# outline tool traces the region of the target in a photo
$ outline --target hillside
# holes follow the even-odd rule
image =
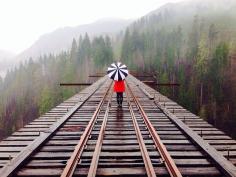
[[[189,31],[194,17],[196,16],[200,19],[204,19],[204,23],[211,23],[215,22],[219,28],[219,29],[224,30],[230,30],[236,27],[236,22],[235,24],[236,16],[236,0],[188,0],[183,2],[175,3],[169,3],[149,13],[133,24],[135,26],[141,30],[145,30],[146,27],[151,28],[158,29],[173,30],[171,29],[179,25],[180,25],[185,32]],[[223,19],[227,19],[226,21]]]
[[[235,80],[235,60],[230,56],[236,53],[236,0],[189,0],[178,3],[170,3],[148,14],[130,25],[126,31],[122,46],[121,58],[132,70],[136,70],[153,73],[157,76],[159,82],[165,83],[168,82],[178,82],[181,86],[175,89],[163,87],[158,88],[163,94],[167,95],[185,107],[196,113],[209,122],[229,133],[232,136],[236,137],[236,121],[235,119],[236,111],[235,107],[236,103],[235,91],[236,93]]]
[[[165,5],[160,8],[153,11],[148,14],[147,15],[147,16],[154,15],[159,15],[161,12],[162,14],[166,11],[174,16],[172,16],[173,18],[180,17],[190,17],[186,15],[188,15],[192,16],[192,14],[204,15],[208,14],[207,15],[215,13],[224,12],[222,11],[227,12],[232,14],[236,13],[235,11],[233,11],[236,5],[236,2],[233,0],[189,0],[178,3],[169,3]]]
[[[31,47],[27,49],[16,57],[20,60],[29,59],[27,58],[31,57],[35,58],[40,56],[41,55],[49,54],[50,53],[57,54],[63,50],[67,50],[70,48],[73,38],[77,39],[78,40],[80,36],[81,35],[85,35],[85,33],[88,33],[90,37],[92,37],[100,35],[113,35],[125,29],[132,21],[133,20],[112,19],[113,18],[109,19],[100,20],[90,24],[82,25],[74,27],[66,27],[58,29],[50,33],[42,35]]]

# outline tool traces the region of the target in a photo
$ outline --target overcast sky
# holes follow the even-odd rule
[[[7,50],[16,53],[18,53],[27,48],[44,33],[50,32],[58,28],[66,26],[76,26],[93,22],[99,19],[112,17],[128,19],[138,18],[168,2],[178,2],[183,0],[0,0],[0,49]]]

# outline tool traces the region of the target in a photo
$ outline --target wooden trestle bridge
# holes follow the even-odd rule
[[[112,89],[113,82],[106,76],[101,78],[96,82],[71,98],[62,103],[44,115],[36,119],[13,134],[9,137],[0,142],[0,177],[13,176],[45,176],[49,177],[60,176],[64,177],[75,176],[166,176],[178,177],[183,176],[189,177],[196,176],[229,176],[236,177],[236,141],[171,100],[157,92],[131,75],[126,78],[126,91],[124,95],[124,100],[122,109],[117,107],[116,96]]]

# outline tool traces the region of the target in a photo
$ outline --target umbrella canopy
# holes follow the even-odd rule
[[[121,63],[122,62],[116,62],[118,63],[114,63],[110,65],[112,66],[108,67],[107,73],[110,78],[116,81],[120,81],[125,79],[126,76],[127,78],[128,73],[127,66]]]

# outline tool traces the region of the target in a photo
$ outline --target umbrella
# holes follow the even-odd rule
[[[120,81],[125,79],[126,76],[127,78],[128,73],[127,66],[121,63],[122,62],[118,62],[116,63],[112,63],[110,67],[108,67],[107,73],[110,78],[116,81]]]

